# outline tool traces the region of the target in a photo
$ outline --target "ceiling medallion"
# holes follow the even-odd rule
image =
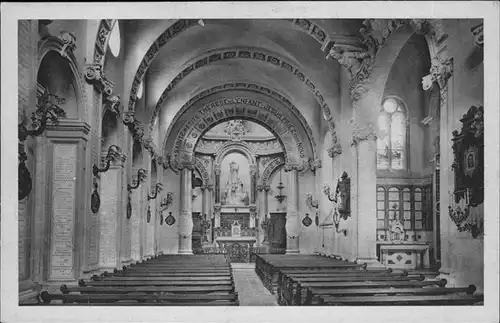
[[[172,216],[172,212],[169,212],[169,216],[165,219],[166,224],[170,226],[173,226],[171,225],[175,224],[175,220],[176,221],[174,217]]]

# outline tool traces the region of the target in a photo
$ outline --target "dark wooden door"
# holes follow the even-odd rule
[[[193,212],[192,214],[193,224],[192,243],[192,247],[193,253],[203,253],[202,244],[203,229],[201,221],[202,219],[199,212]]]
[[[286,220],[286,213],[271,213],[270,219],[271,221],[269,233],[270,253],[284,253],[286,250],[286,226],[285,228]]]

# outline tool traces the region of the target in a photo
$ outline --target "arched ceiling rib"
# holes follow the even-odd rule
[[[300,111],[288,98],[277,92],[263,85],[259,85],[254,83],[242,82],[229,82],[212,87],[199,93],[195,96],[191,98],[178,110],[176,114],[169,123],[168,127],[161,137],[167,139],[172,131],[173,127],[186,111],[198,102],[214,94],[219,93],[222,95],[225,93],[238,91],[244,93],[246,97],[252,92],[272,98],[271,102],[275,100],[280,102],[282,106],[290,110],[293,119],[297,120],[296,124],[300,126],[304,130],[307,135],[307,141],[311,148],[313,158],[317,156],[316,147],[316,138],[317,136],[304,116]]]
[[[177,88],[183,91],[189,90],[190,86],[203,84],[205,88],[212,85],[211,77],[216,78],[236,79],[252,75],[265,85],[269,84],[270,88],[287,88],[284,93],[288,93],[292,101],[297,101],[303,104],[304,113],[314,118],[314,112],[318,115],[319,111],[323,112],[328,109],[324,95],[303,71],[275,54],[270,54],[260,49],[246,48],[242,49],[229,49],[208,53],[189,65],[175,77],[162,94],[155,106],[150,124],[153,124],[154,119],[165,106],[165,101],[170,97],[179,98]],[[169,104],[175,109],[179,106]],[[169,114],[175,113],[177,111],[170,111]],[[211,65],[216,65],[210,69]]]
[[[360,40],[354,36],[359,28],[360,20],[340,21],[296,19],[203,19],[203,27],[198,23],[198,19],[184,19],[172,23],[161,33],[147,50],[134,50],[134,44],[145,43],[136,36],[146,33],[140,29],[151,28],[157,34],[161,29],[153,23],[134,23],[129,29],[133,30],[136,38],[128,48],[129,54],[138,65],[137,71],[133,79],[128,105],[130,112],[135,110],[136,91],[145,78],[145,93],[146,99],[143,111],[139,111],[141,120],[152,128],[159,112],[164,113],[159,123],[160,138],[166,134],[166,129],[176,112],[196,93],[200,93],[223,82],[237,82],[244,80],[249,83],[257,83],[275,93],[281,93],[300,110],[309,124],[318,125],[323,115],[326,119],[330,129],[334,132],[335,122],[332,114],[336,113],[339,106],[339,88],[340,76],[338,63],[334,60],[327,60],[325,56],[333,42],[348,43],[356,43]],[[137,61],[141,52],[145,54],[141,63]],[[125,76],[127,85],[131,74]],[[150,41],[153,37],[153,33],[147,35]],[[317,136],[315,128],[311,137]],[[163,22],[162,27],[169,23]]]

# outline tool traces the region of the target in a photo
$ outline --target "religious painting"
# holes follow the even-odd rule
[[[456,203],[470,195],[469,205],[474,207],[484,202],[484,134],[483,107],[478,107],[472,106],[460,121],[462,122],[462,129],[460,131],[454,131],[452,140],[453,144],[452,148],[455,156],[452,166],[455,172],[455,187],[454,194]]]
[[[249,205],[250,172],[249,163],[245,156],[239,153],[229,153],[223,160],[221,164],[221,189],[221,201],[222,205],[244,207]]]

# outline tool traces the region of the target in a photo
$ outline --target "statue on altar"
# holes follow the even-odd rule
[[[223,199],[223,204],[227,205],[236,206],[247,206],[249,203],[249,199],[248,192],[244,189],[244,185],[238,174],[239,170],[239,166],[236,162],[232,161],[229,165],[230,169],[230,175],[229,179],[226,184]]]

